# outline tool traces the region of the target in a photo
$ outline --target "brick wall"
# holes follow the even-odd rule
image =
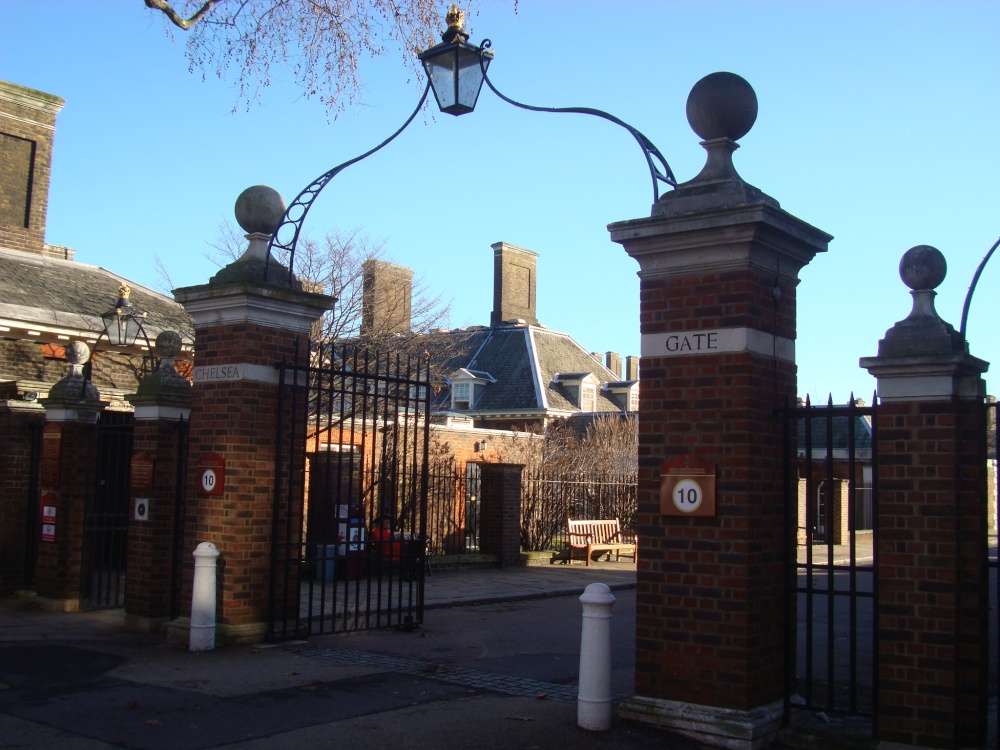
[[[27,340],[0,339],[0,381],[34,381],[52,384],[63,378],[69,372],[62,346]],[[127,355],[113,351],[101,351],[94,356],[91,379],[100,392],[113,390],[131,393],[136,390],[138,383],[137,371],[141,358],[131,361]]]

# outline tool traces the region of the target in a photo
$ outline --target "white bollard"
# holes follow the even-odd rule
[[[611,608],[616,600],[606,584],[594,583],[587,586],[580,598],[583,609],[579,678],[578,707],[578,726],[586,730],[603,731],[610,729],[612,722],[611,655]]]
[[[216,608],[216,568],[219,552],[213,543],[204,542],[199,544],[193,553],[195,561],[189,641],[189,650],[193,652],[213,650],[215,646]]]

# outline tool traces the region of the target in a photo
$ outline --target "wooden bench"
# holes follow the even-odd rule
[[[637,545],[637,540],[634,535],[623,532],[617,519],[603,520],[589,520],[567,519],[568,547],[566,553],[558,558],[554,557],[549,564],[559,558],[565,564],[571,561],[573,554],[582,552],[585,556],[586,566],[590,564],[594,552],[607,552],[608,560],[613,551],[618,561],[622,553],[629,555],[635,560]]]

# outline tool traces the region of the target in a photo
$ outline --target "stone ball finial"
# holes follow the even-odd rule
[[[686,110],[689,123],[696,134],[704,140],[726,138],[736,141],[748,133],[756,120],[758,109],[756,94],[748,82],[738,75],[727,72],[717,72],[706,76],[696,83],[688,96]]]
[[[65,347],[65,355],[67,362],[73,365],[81,365],[87,363],[90,357],[91,352],[89,346],[85,343],[81,341],[73,341]]]
[[[947,274],[947,265],[943,254],[936,248],[926,245],[921,245],[910,248],[903,256],[899,265],[899,271],[900,277],[906,286],[912,290],[933,290],[941,284]]]
[[[235,204],[235,216],[240,226],[249,234],[255,233],[272,234],[281,221],[286,209],[284,201],[279,193],[274,189],[264,185],[257,185],[245,189],[238,197]]]
[[[176,332],[171,330],[167,330],[162,332],[157,336],[154,344],[157,355],[164,358],[175,359],[181,351],[182,345],[182,341],[180,335]]]

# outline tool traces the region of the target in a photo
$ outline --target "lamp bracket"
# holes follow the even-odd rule
[[[637,141],[642,151],[650,172],[653,188],[653,204],[659,200],[659,188],[661,182],[672,187],[677,187],[677,181],[665,158],[656,146],[639,130],[613,115],[598,109],[581,107],[542,107],[525,104],[510,98],[499,91],[488,76],[484,60],[487,55],[492,56],[492,40],[486,39],[481,43],[480,63],[485,83],[500,99],[516,107],[531,111],[557,113],[574,113],[596,116],[614,123],[626,129]]]
[[[429,80],[416,107],[399,129],[376,146],[362,154],[351,159],[329,170],[318,177],[302,190],[288,206],[280,222],[271,235],[264,263],[264,278],[267,278],[267,270],[272,248],[288,252],[289,283],[293,281],[294,253],[303,222],[314,201],[329,182],[343,170],[375,153],[390,143],[408,127],[422,107],[431,89]]]

